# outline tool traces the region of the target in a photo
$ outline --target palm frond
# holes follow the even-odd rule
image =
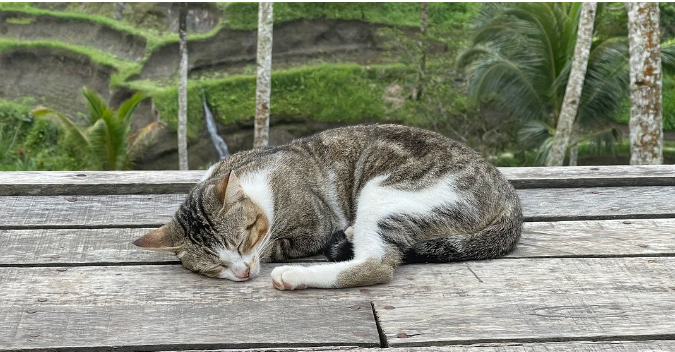
[[[147,98],[147,95],[141,92],[135,94],[130,98],[121,104],[117,111],[117,114],[119,118],[125,121],[125,123],[129,123],[131,117],[133,113],[141,102]]]
[[[129,139],[129,147],[127,151],[123,165],[125,169],[131,169],[135,160],[140,156],[141,152],[149,146],[153,141],[160,129],[165,126],[165,123],[161,121],[155,121],[137,132]]]
[[[89,123],[92,125],[96,123],[102,116],[106,110],[108,110],[107,104],[105,102],[98,93],[84,86],[81,92],[85,98],[87,107],[89,111]]]
[[[36,118],[48,118],[58,123],[70,137],[74,138],[75,142],[75,145],[79,145],[85,148],[91,146],[90,140],[85,132],[70,119],[54,110],[43,106],[39,106],[31,111],[31,115]]]

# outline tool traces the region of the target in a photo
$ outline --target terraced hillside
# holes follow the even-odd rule
[[[0,100],[17,104],[36,102],[75,117],[85,111],[85,101],[79,92],[84,85],[96,91],[115,106],[138,90],[146,92],[151,98],[142,103],[134,116],[134,127],[140,127],[158,118],[168,125],[147,152],[138,168],[174,168],[176,163],[175,128],[177,105],[176,75],[178,63],[178,47],[176,31],[177,11],[172,4],[129,3],[122,10],[112,3],[99,5],[91,3],[7,3],[0,5]],[[381,28],[398,28],[404,36],[413,37],[419,30],[419,4],[305,4],[279,3],[275,6],[274,45],[273,50],[272,143],[281,143],[334,125],[384,119],[397,83],[405,74],[405,68],[397,63],[399,56],[380,32]],[[216,154],[204,134],[202,96],[206,95],[223,136],[233,152],[251,145],[255,81],[253,77],[257,36],[257,3],[219,3],[215,4],[193,4],[188,15],[189,83],[189,130],[192,168],[202,167],[215,160]],[[464,23],[476,11],[476,7],[460,4],[435,4],[436,13],[447,14],[430,18],[431,23],[447,27]],[[442,42],[431,47],[431,53],[441,55],[449,49]]]

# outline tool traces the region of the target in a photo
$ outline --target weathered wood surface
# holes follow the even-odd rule
[[[269,281],[269,268],[256,280],[240,283],[211,279],[188,272],[178,265],[57,268],[0,268],[0,285],[3,289],[3,298],[0,302],[0,346],[7,348],[122,346],[158,346],[162,348],[225,348],[267,346],[340,345],[377,345],[377,334],[369,302],[374,301],[380,324],[390,344],[467,343],[498,341],[533,341],[560,338],[661,338],[675,333],[675,322],[670,318],[675,300],[675,258],[554,258],[548,259],[500,260],[482,262],[408,266],[400,269],[392,283],[368,288],[341,290],[310,290],[286,292],[274,290]],[[398,337],[404,332],[409,338]]]
[[[351,346],[338,347],[334,348],[326,347],[302,348],[269,348],[238,350],[236,352],[299,352],[303,351],[314,352],[437,352],[573,352],[668,352],[675,351],[675,340],[650,340],[648,341],[580,341],[537,343],[485,343],[470,345],[436,346],[418,347],[401,347],[369,349]],[[235,352],[235,350],[227,349],[209,350],[209,352]],[[207,350],[191,350],[186,352],[207,352]]]
[[[385,300],[375,300],[374,305],[380,325],[389,346],[461,344],[487,342],[540,342],[578,339],[675,339],[675,322],[672,318],[672,310],[675,305],[675,294],[668,292],[644,294],[639,293],[607,294],[600,295],[583,293],[536,296],[507,295],[494,299],[473,296],[459,297],[446,300],[403,299]]]
[[[595,187],[642,186],[675,186],[675,165],[634,166],[624,165],[614,165],[614,166],[542,167],[506,167],[498,168],[516,188],[564,188]]]
[[[467,296],[480,297],[485,301],[501,302],[505,297],[518,296],[564,295],[585,294],[601,295],[640,294],[647,296],[654,294],[667,293],[675,299],[675,257],[647,257],[643,258],[550,258],[482,261],[446,264],[424,264],[404,266],[398,268],[392,281],[386,285],[336,290],[309,289],[293,292],[276,291],[272,286],[270,273],[277,264],[264,265],[259,277],[246,282],[236,282],[208,278],[191,272],[178,265],[98,266],[58,267],[0,267],[0,285],[3,295],[0,307],[11,307],[32,302],[37,298],[45,299],[52,304],[71,305],[100,305],[104,304],[125,305],[136,304],[147,305],[160,304],[225,303],[300,300],[343,301],[364,301],[402,299],[417,299],[435,302],[455,299]]]
[[[117,227],[157,227],[168,221],[186,196],[181,194],[154,194],[152,195],[106,195],[84,196],[12,196],[0,197],[0,229],[43,228],[94,228]],[[517,191],[521,199],[525,221],[541,221],[644,218],[666,218],[675,217],[675,186],[655,186],[651,187],[548,188],[544,189],[522,189]]]
[[[16,174],[0,173],[0,196],[23,187],[25,194],[67,194],[58,196],[8,196],[0,197],[0,350],[199,350],[300,351],[487,352],[584,351],[675,351],[675,320],[671,318],[675,300],[675,186],[675,165],[652,167],[501,168],[518,189],[527,222],[518,248],[504,259],[443,264],[408,265],[398,268],[391,284],[338,290],[277,291],[271,286],[270,271],[279,264],[264,264],[260,277],[241,283],[207,278],[185,270],[173,255],[136,249],[130,242],[148,230],[168,221],[188,190],[202,175],[203,171],[185,172],[93,173],[61,173],[28,173],[17,182]],[[370,349],[380,346],[376,316],[390,349]]]
[[[76,195],[135,194],[161,194],[186,193],[204,176],[205,170],[196,170],[194,171],[58,171],[16,172],[0,172],[0,196],[25,195],[39,195],[43,196],[56,195]]]
[[[599,219],[660,218],[675,217],[675,186],[656,186],[654,187],[613,187],[579,188],[523,189],[517,190],[523,207],[523,213],[527,221],[585,220]]]
[[[201,179],[205,171],[80,171],[18,172],[0,172],[0,196],[25,195],[78,195],[176,193],[186,193]],[[549,167],[522,167],[518,168],[504,167],[499,169],[516,188],[601,187],[624,186],[675,186],[675,165],[626,166],[611,166]]]
[[[516,250],[506,257],[513,258],[644,256],[675,256],[675,219],[633,219],[629,220],[600,220],[553,222],[533,222],[524,224],[522,237]],[[178,259],[172,254],[141,250],[132,245],[133,241],[152,228],[114,228],[112,229],[43,229],[21,230],[0,230],[0,241],[3,245],[3,252],[0,258],[0,266],[61,265],[82,265],[178,263]],[[315,261],[322,257],[313,257],[302,261]]]
[[[336,346],[345,345],[369,347],[378,347],[380,342],[370,303],[365,301],[353,302],[329,302],[317,301],[237,302],[233,303],[211,302],[207,304],[195,300],[172,304],[162,304],[162,297],[170,292],[153,293],[158,302],[143,304],[133,303],[125,305],[105,304],[90,305],[82,303],[67,305],[48,301],[40,302],[30,297],[21,305],[0,307],[0,351],[20,349],[80,349],[107,348],[111,350],[123,346],[125,350],[217,348],[242,348],[266,346]]]

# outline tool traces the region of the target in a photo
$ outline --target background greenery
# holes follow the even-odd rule
[[[455,57],[472,39],[481,5],[472,3],[429,3],[429,32],[423,36],[406,34],[405,28],[420,28],[420,3],[275,3],[275,23],[305,19],[354,20],[384,25],[381,34],[395,39],[392,43],[396,64],[362,66],[348,63],[315,63],[300,67],[275,71],[272,80],[272,103],[273,123],[311,120],[336,122],[391,121],[430,128],[467,143],[499,165],[532,165],[536,153],[513,144],[518,136],[511,117],[495,122],[486,113],[496,100],[478,103],[468,98],[465,78],[455,67]],[[110,82],[110,88],[145,92],[152,100],[168,129],[175,130],[177,115],[177,84],[170,80],[135,80],[152,51],[177,40],[177,35],[161,27],[160,19],[138,25],[138,14],[153,16],[149,5],[137,4],[119,21],[110,18],[113,4],[95,4],[69,3],[65,8],[57,9],[56,5],[25,3],[0,3],[0,11],[15,11],[21,14],[15,21],[29,23],[32,16],[52,16],[71,21],[91,21],[144,39],[147,43],[144,57],[137,61],[123,60],[109,53],[86,46],[65,43],[54,40],[27,41],[0,37],[0,52],[20,47],[37,47],[76,52],[91,57],[93,61],[116,68]],[[61,170],[81,168],[74,146],[57,127],[43,120],[36,120],[28,112],[42,102],[33,96],[7,101],[0,98],[0,170]],[[216,119],[223,124],[250,120],[254,112],[255,93],[255,77],[249,74],[230,76],[226,74],[189,81],[189,136],[194,138],[203,128],[202,93],[206,96]],[[220,22],[209,33],[189,34],[189,40],[208,38],[223,28],[255,30],[257,19],[257,3],[216,3],[223,15]],[[675,77],[669,72],[663,82],[664,130],[675,130]],[[602,32],[622,36],[625,28],[625,11],[608,11],[602,14],[606,20],[598,32],[598,40],[604,40]],[[670,40],[675,32],[675,4],[661,3],[661,23],[665,41]],[[619,110],[607,118],[619,124],[627,124],[629,103],[625,98]],[[580,155],[598,152],[588,146],[580,146]],[[626,153],[626,140],[616,146],[616,153]],[[429,49],[434,45],[441,45],[444,50],[434,55]],[[425,61],[425,69],[419,68],[423,56]]]

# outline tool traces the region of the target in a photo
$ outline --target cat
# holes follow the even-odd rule
[[[261,262],[306,257],[324,252],[333,262],[308,266],[286,265],[276,267],[271,273],[273,286],[281,291],[309,288],[339,288],[372,285],[391,281],[397,266],[404,263],[445,262],[495,258],[506,254],[514,248],[521,234],[522,214],[519,198],[513,187],[498,170],[465,145],[431,131],[396,125],[360,125],[329,130],[281,146],[242,151],[212,166],[201,181],[191,190],[171,221],[136,240],[133,244],[144,249],[171,251],[178,256],[185,268],[212,277],[242,282],[259,275]]]

